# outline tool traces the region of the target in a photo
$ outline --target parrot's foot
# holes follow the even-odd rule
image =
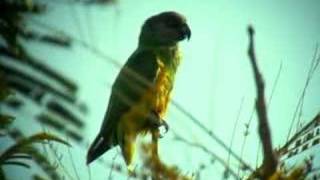
[[[164,135],[165,134],[169,131],[169,126],[165,120],[161,119],[160,126],[158,128],[160,132],[159,131],[159,136],[161,139]],[[162,132],[163,129],[160,127],[164,127],[164,132],[163,130]]]
[[[160,118],[156,112],[152,111],[150,114],[150,117],[148,119],[152,129],[155,129],[160,131],[159,133],[159,137],[161,138],[168,132],[169,128],[169,126],[166,121]],[[162,128],[160,127],[164,127],[164,131],[161,131]]]

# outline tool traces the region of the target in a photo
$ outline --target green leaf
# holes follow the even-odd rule
[[[10,94],[12,94],[10,90],[9,92],[9,89],[0,89],[0,101],[2,101],[7,98]],[[0,84],[0,88],[3,88],[1,86]]]
[[[45,140],[58,142],[68,146],[71,147],[71,145],[66,141],[62,139],[57,136],[47,133],[40,133],[36,134],[32,136],[27,139],[27,142],[32,143],[45,141]]]
[[[47,179],[39,175],[35,174],[36,175],[33,175],[32,179],[35,180],[45,180]]]
[[[11,93],[12,95],[12,93],[5,82],[4,77],[3,78],[1,71],[0,74],[0,101],[2,101],[7,98]]]
[[[4,161],[6,162],[2,163],[2,165],[13,165],[20,166],[26,168],[28,168],[29,170],[30,167],[31,166],[23,162],[15,161]]]
[[[32,159],[32,156],[31,156],[27,154],[16,154],[18,155],[13,155],[8,158],[7,160],[12,159],[30,159],[28,160]]]
[[[3,169],[0,167],[0,179],[2,180],[6,180]]]

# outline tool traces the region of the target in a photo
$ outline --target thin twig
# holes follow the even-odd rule
[[[316,49],[313,60],[312,61],[309,70],[306,82],[302,95],[300,106],[299,110],[298,121],[296,124],[296,127],[297,131],[301,122],[302,115],[303,113],[304,101],[306,94],[308,85],[309,87],[310,82],[314,75],[314,73],[317,69],[320,60],[320,56],[317,57],[318,52],[319,48],[317,43],[316,48]]]
[[[227,169],[230,173],[231,175],[235,177],[235,179],[240,179],[240,177],[236,174],[234,170],[231,169],[225,161],[213,152],[211,151],[206,147],[199,143],[197,143],[189,141],[176,133],[174,133],[174,139],[178,141],[182,142],[186,144],[200,149],[211,156]]]
[[[76,27],[79,35],[79,39],[85,40],[83,39],[85,39],[85,34],[83,29],[81,25],[81,21],[79,13],[77,7],[76,8],[75,4],[69,4],[70,14],[71,17],[73,21],[72,21]]]
[[[271,176],[276,170],[278,162],[273,152],[272,144],[271,133],[268,122],[267,112],[265,100],[265,86],[264,81],[258,67],[254,48],[254,30],[252,26],[249,26],[248,30],[249,40],[249,46],[248,53],[254,74],[255,81],[256,85],[257,94],[256,107],[258,119],[258,130],[260,139],[262,143],[264,160],[263,158],[263,166],[262,164],[263,170],[261,176],[265,179]]]
[[[68,148],[68,154],[70,159],[71,165],[72,167],[77,180],[80,180],[80,177],[77,170],[73,157],[71,152],[71,148],[70,147],[66,147]],[[69,144],[69,139],[67,136],[67,141]]]
[[[235,121],[231,137],[229,148],[232,149],[233,144],[236,132],[238,125],[238,121],[239,121],[242,110],[243,105],[244,101],[244,97],[242,97],[239,109],[237,114],[236,121]],[[229,166],[230,160],[230,153],[228,153],[227,161],[227,165]]]
[[[282,72],[283,63],[281,61],[279,69],[277,73],[276,78],[273,84],[271,93],[268,100],[267,104],[267,108],[270,107],[273,97],[279,81],[280,77],[280,76]]]
[[[61,159],[59,155],[58,155],[56,150],[55,150],[53,146],[54,146],[49,140],[48,144],[46,144],[42,143],[41,145],[44,152],[44,155],[50,157],[49,151],[50,151],[56,161],[60,166],[59,167],[68,177],[70,179],[74,179],[70,173],[69,173],[67,169],[61,161]],[[49,134],[51,133],[49,129],[48,129],[42,124],[40,124],[42,131]]]
[[[108,180],[112,180],[112,174],[114,166],[115,161],[118,155],[118,152],[116,152],[116,153],[112,159],[111,167],[109,172],[108,179]]]
[[[85,18],[87,26],[87,30],[89,41],[91,44],[97,46],[98,42],[97,44],[97,39],[99,39],[98,37],[96,40],[95,35],[97,34],[95,30],[95,24],[92,18],[92,12],[93,14],[92,7],[90,6],[88,7],[87,8],[85,12]]]
[[[253,106],[249,119],[248,123],[245,123],[245,128],[244,137],[241,147],[240,156],[241,160],[243,158],[244,150],[247,140],[247,138],[249,134],[249,129],[251,124],[251,120],[252,121],[255,110],[255,106]],[[238,175],[240,172],[240,165],[238,169]]]
[[[172,104],[173,105],[181,112],[186,116],[196,125],[201,129],[223,148],[231,155],[237,160],[239,161],[243,168],[250,170],[252,172],[254,171],[252,167],[242,159],[231,149],[215,134],[204,125],[188,111],[184,108],[180,104],[173,100],[172,101],[171,100]]]
[[[307,78],[301,94],[298,100],[297,106],[296,106],[291,123],[289,129],[287,136],[287,142],[288,142],[292,132],[294,123],[298,115],[298,120],[296,128],[300,123],[300,118],[302,114],[303,103],[306,91],[313,76],[319,64],[320,59],[320,55],[317,59],[317,56],[319,48],[317,43],[316,48],[314,54],[314,55],[311,61]]]

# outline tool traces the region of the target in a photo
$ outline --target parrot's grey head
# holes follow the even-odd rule
[[[143,43],[143,44],[159,46],[168,45],[174,45],[178,42],[185,39],[190,39],[191,35],[191,31],[188,25],[187,25],[185,17],[178,13],[171,11],[167,12],[164,12],[153,16],[147,19],[144,24],[141,31],[140,38],[140,44]]]

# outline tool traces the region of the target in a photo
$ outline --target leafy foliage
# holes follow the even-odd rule
[[[0,163],[2,164],[15,157],[14,156],[14,155],[19,154],[23,154],[27,152],[30,152],[30,145],[34,143],[49,141],[53,141],[57,142],[70,146],[67,142],[63,140],[56,136],[46,133],[39,133],[34,135],[16,142],[17,143],[6,150],[6,151],[1,154],[0,159]]]
[[[2,167],[6,165],[13,165],[22,167],[26,168],[30,168],[30,165],[25,162],[20,160],[32,160],[41,167],[51,179],[59,179],[59,175],[55,171],[56,168],[52,166],[50,162],[47,157],[43,155],[32,145],[35,143],[46,143],[50,141],[58,142],[58,143],[70,146],[69,143],[54,135],[46,133],[39,133],[26,138],[21,138],[18,131],[14,133],[16,134],[12,137],[19,139],[15,144],[9,147],[3,152],[0,155],[0,175],[1,179],[5,179],[4,173]],[[5,125],[1,123],[1,127]]]
[[[191,180],[192,178],[182,174],[178,167],[174,166],[169,166],[165,164],[161,161],[159,157],[156,148],[158,147],[153,143],[149,144],[144,144],[142,145],[142,149],[144,156],[144,161],[143,159],[144,165],[144,171],[146,176],[150,176],[154,179],[165,180],[163,179],[176,180]]]
[[[6,99],[11,93],[11,92],[8,87],[0,71],[0,103]],[[4,130],[6,127],[12,123],[14,118],[8,115],[5,115],[0,112],[0,130]],[[0,133],[1,136],[3,134],[1,133]]]

